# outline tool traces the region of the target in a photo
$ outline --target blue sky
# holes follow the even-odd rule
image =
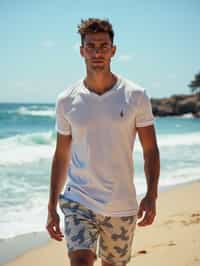
[[[112,70],[146,88],[149,95],[158,98],[183,93],[189,93],[188,83],[200,69],[199,53],[200,41],[200,0],[167,0],[137,1],[133,0],[115,1],[103,0],[99,1],[81,0],[70,1],[59,0],[55,1],[47,0],[34,1],[16,0],[0,0],[0,32],[1,36],[0,55],[0,102],[55,102],[58,93],[64,90],[71,84],[85,75],[84,61],[79,54],[80,37],[77,33],[77,24],[83,19],[90,17],[108,18],[113,25],[115,33],[115,43],[117,47],[117,53],[112,62]]]

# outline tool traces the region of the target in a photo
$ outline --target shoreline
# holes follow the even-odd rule
[[[32,250],[36,249],[48,244],[50,238],[46,232],[44,231],[40,231],[42,232],[33,232],[25,234],[19,235],[5,239],[0,239],[0,251],[1,255],[0,258],[0,265],[4,265],[6,263],[12,262],[12,261],[21,256]]]
[[[56,248],[56,254],[59,248],[58,256],[63,259],[63,263],[67,259],[65,245],[65,240],[63,240],[61,244],[51,239],[48,235],[46,231],[41,232],[37,232],[29,233],[10,238],[0,240],[0,246],[1,254],[0,265],[9,266],[16,266],[23,265],[18,261],[24,260],[33,254],[43,252],[49,252],[50,257],[54,257],[55,254],[53,254],[49,251],[51,246],[52,248]],[[190,197],[197,196],[200,198],[200,196],[192,194],[192,191],[198,186],[200,190],[200,180],[198,180],[189,182],[175,185],[171,185],[166,187],[160,187],[159,189],[158,206],[159,214],[154,224],[151,226],[144,228],[137,228],[136,232],[136,236],[141,234],[142,235],[144,234],[143,238],[147,238],[146,237],[144,232],[155,230],[156,226],[166,218],[163,218],[170,215],[170,210],[172,209],[178,213],[179,213],[179,207],[177,211],[176,209],[178,202],[172,200],[173,204],[169,206],[163,210],[159,205],[166,204],[166,205],[170,203],[167,200],[168,194],[171,202],[171,196],[177,192],[177,195],[181,195],[183,198],[186,202],[188,197],[180,194],[182,194],[185,190],[190,192]],[[195,214],[197,219],[199,218],[199,227],[200,225],[200,207],[191,215]],[[140,247],[140,239],[140,235],[136,239],[136,245],[138,241]],[[39,257],[35,256],[33,264],[38,263],[37,258]],[[138,258],[142,256],[136,253],[133,257]],[[139,201],[143,195],[142,194],[137,197]],[[190,206],[189,210],[194,207],[195,206]],[[141,250],[143,244],[141,240]],[[168,243],[168,244],[173,246],[172,240],[172,244]],[[169,217],[166,219],[170,221]],[[180,201],[179,204],[183,204]],[[181,206],[182,209],[185,206]]]

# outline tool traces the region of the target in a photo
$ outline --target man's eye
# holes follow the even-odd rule
[[[89,44],[88,43],[87,48],[93,48],[95,47],[91,44]]]

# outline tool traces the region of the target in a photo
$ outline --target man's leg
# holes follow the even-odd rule
[[[61,199],[60,202],[60,207],[64,215],[64,229],[66,242],[68,251],[68,255],[72,266],[93,266],[96,255],[97,241],[99,233],[97,227],[94,213],[81,204],[67,199]]]
[[[102,261],[102,266],[125,266],[129,262],[131,257],[132,245],[134,233],[136,222],[136,215],[125,217],[107,217],[101,218],[100,242],[99,249],[99,255]]]
[[[70,263],[71,266],[93,266],[94,264],[95,258],[96,260],[96,255],[90,250],[77,250],[69,253]]]

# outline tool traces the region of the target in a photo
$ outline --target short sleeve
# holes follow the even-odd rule
[[[145,91],[144,91],[139,104],[137,113],[136,118],[136,127],[143,127],[151,125],[154,123],[154,119],[152,111],[152,108],[150,100]]]
[[[65,113],[64,112],[63,104],[62,100],[58,98],[56,102],[56,121],[55,128],[57,132],[63,135],[71,135],[72,132],[70,123],[66,117]]]

